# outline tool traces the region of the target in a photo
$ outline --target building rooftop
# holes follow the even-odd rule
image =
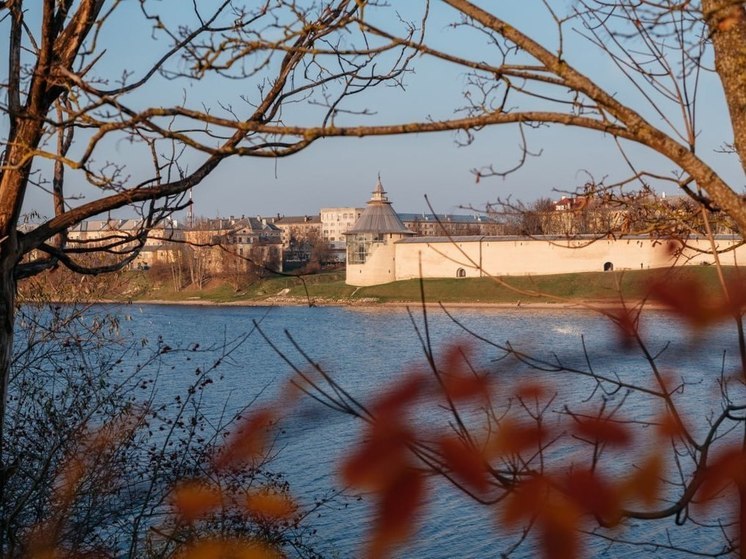
[[[321,222],[320,216],[318,215],[290,216],[283,216],[275,220],[274,223],[279,226],[285,225],[302,224],[320,224]]]
[[[652,236],[641,234],[619,235],[613,238],[604,235],[580,234],[578,235],[501,235],[497,236],[483,235],[467,235],[416,237],[401,239],[396,243],[425,243],[423,244],[470,242],[478,241],[486,242],[546,241],[551,242],[580,241],[588,243],[599,241],[626,241],[649,240]],[[712,238],[723,241],[740,241],[742,237],[735,234],[715,234]],[[694,234],[685,239],[680,240],[684,242],[688,240],[706,240],[707,236]],[[662,242],[673,240],[674,239],[661,239]]]
[[[398,213],[398,215],[403,222],[425,222],[458,223],[474,224],[488,222],[487,216],[477,215],[453,214],[440,214],[418,213]]]
[[[361,216],[355,223],[345,234],[368,233],[395,233],[409,235],[414,233],[407,228],[391,206],[391,202],[387,198],[379,176],[371,198]]]

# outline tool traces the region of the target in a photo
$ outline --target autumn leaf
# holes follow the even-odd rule
[[[657,434],[662,438],[667,439],[680,437],[684,432],[684,427],[679,419],[669,412],[665,410],[654,422]]]
[[[368,490],[378,490],[389,485],[392,479],[399,477],[402,470],[407,468],[409,464],[409,446],[414,440],[413,434],[399,422],[395,415],[375,420],[369,429],[366,439],[359,449],[344,462],[341,469],[341,476],[344,482],[359,489]]]
[[[707,292],[703,284],[698,280],[679,278],[671,281],[658,281],[651,284],[650,291],[652,299],[664,305],[694,327],[702,327],[718,321],[727,315],[727,310],[722,301],[714,298],[712,294]]]
[[[620,495],[616,488],[605,479],[600,473],[583,469],[574,469],[566,474],[563,491],[577,506],[580,511],[591,514],[607,525],[613,525],[619,523],[621,512]]]
[[[710,501],[717,497],[728,485],[733,484],[741,489],[746,488],[746,455],[738,446],[725,451],[715,459],[711,463],[703,472],[703,480],[700,487],[698,495],[702,501]]]
[[[638,501],[648,506],[653,506],[657,501],[662,485],[662,481],[664,461],[661,455],[657,452],[653,452],[637,467],[633,470],[633,474],[620,486],[620,491],[623,498]]]
[[[63,503],[69,503],[74,498],[80,483],[88,470],[88,466],[83,458],[79,456],[74,456],[67,460],[57,480],[59,484],[56,489],[57,499]]]
[[[551,391],[545,383],[536,382],[530,381],[532,382],[523,382],[516,388],[515,393],[516,397],[523,401],[541,401],[549,395]]]
[[[487,399],[489,395],[489,381],[487,377],[473,374],[460,374],[442,374],[442,386],[446,397],[452,401],[457,402],[479,398],[483,400]]]
[[[577,523],[578,517],[572,512],[563,508],[551,507],[541,516],[539,523],[539,541],[544,557],[548,559],[577,559],[581,554],[580,536]]]
[[[722,31],[725,32],[729,31],[737,26],[739,22],[739,18],[735,16],[730,16],[723,18],[718,21],[717,26],[718,31]]]
[[[577,559],[580,554],[580,542],[578,530],[580,519],[580,512],[576,505],[555,488],[549,479],[543,476],[535,476],[519,483],[506,500],[502,512],[501,521],[510,527],[535,524],[538,530],[538,537],[543,557],[550,559]]]
[[[255,541],[232,538],[230,539],[205,539],[189,544],[180,550],[177,555],[178,559],[282,559],[282,555],[266,544]]]
[[[263,456],[271,428],[276,420],[274,412],[266,408],[252,412],[231,436],[226,444],[219,452],[215,460],[215,466],[219,469],[241,466]]]
[[[723,315],[740,316],[746,305],[746,281],[739,270],[737,278],[728,278],[725,283],[728,297],[724,299],[723,307]]]
[[[420,373],[413,373],[395,385],[395,387],[386,393],[374,402],[371,407],[371,411],[375,417],[388,417],[402,413],[406,407],[415,402],[423,393],[426,386],[426,377]]]
[[[615,446],[625,446],[629,444],[632,438],[627,428],[623,425],[619,423],[608,419],[598,418],[579,418],[573,427],[573,431],[578,438],[595,444],[597,443]]]
[[[541,425],[534,423],[523,423],[512,419],[506,418],[501,421],[496,435],[489,442],[487,446],[486,455],[490,457],[502,456],[512,454],[519,454],[526,450],[536,451],[542,443],[547,434],[545,428]]]
[[[248,513],[253,517],[268,521],[277,521],[289,518],[296,512],[297,507],[293,500],[287,494],[266,489],[249,492],[246,496],[244,505]]]
[[[459,480],[479,492],[484,492],[489,488],[487,462],[483,454],[472,445],[466,443],[458,437],[452,435],[441,438],[439,442],[440,451],[446,466],[455,476]]]
[[[368,545],[367,557],[378,559],[383,559],[390,556],[394,548],[408,539],[416,529],[416,514],[424,503],[425,489],[425,483],[422,473],[413,468],[404,468],[377,496],[375,518],[370,541]]]
[[[514,527],[521,523],[533,521],[544,510],[551,491],[551,485],[543,476],[537,475],[520,482],[505,500],[505,505],[502,509],[501,520],[509,527]]]
[[[487,400],[489,393],[489,379],[484,375],[476,374],[470,367],[467,359],[468,345],[460,344],[451,344],[447,349],[443,359],[443,364],[440,368],[440,376],[441,386],[447,399],[455,402],[479,398]]]
[[[625,307],[618,307],[620,308],[607,310],[607,315],[613,324],[617,326],[619,337],[619,342],[624,349],[630,349],[634,340],[638,333],[639,326],[637,313],[633,310]]]
[[[192,522],[204,516],[221,505],[223,501],[222,493],[218,489],[197,481],[188,481],[180,484],[173,489],[170,496],[170,500],[178,515],[186,522]]]

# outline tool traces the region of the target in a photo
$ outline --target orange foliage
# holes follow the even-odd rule
[[[632,346],[633,341],[638,333],[638,324],[636,312],[631,309],[624,307],[621,307],[607,311],[607,316],[611,319],[612,323],[616,325],[618,329],[620,343],[623,348],[628,349]]]
[[[209,539],[195,542],[182,548],[178,555],[178,559],[281,559],[282,555],[266,545],[252,540],[230,539]]]
[[[231,436],[226,445],[216,457],[215,466],[219,469],[238,467],[249,464],[263,456],[271,429],[276,420],[275,411],[269,408],[262,408],[251,413]]]
[[[655,421],[656,431],[659,436],[665,439],[676,438],[681,436],[684,431],[684,427],[679,419],[677,419],[674,415],[667,411],[664,411],[659,418]]]
[[[740,490],[746,488],[746,452],[740,448],[731,448],[726,450],[713,460],[710,464],[702,473],[702,481],[698,495],[699,499],[705,503],[714,499],[721,495],[731,484]]]
[[[409,451],[409,447],[415,440],[414,434],[393,417],[391,421],[387,420],[374,421],[368,430],[368,435],[357,451],[349,456],[342,465],[341,474],[345,483],[362,490],[380,490],[384,489],[394,482],[409,465],[411,459]]]
[[[187,522],[192,522],[204,516],[220,506],[223,502],[223,495],[218,489],[197,481],[187,481],[179,484],[172,490],[171,497],[171,503],[180,518]]]
[[[367,556],[378,559],[389,556],[395,546],[403,542],[413,534],[416,525],[415,516],[423,504],[425,493],[425,484],[422,472],[408,467],[399,471],[397,476],[389,480],[388,484],[377,494],[376,503],[376,516],[373,522]]]
[[[427,386],[427,378],[421,374],[411,374],[402,381],[380,397],[371,407],[371,412],[375,417],[388,418],[392,415],[402,413],[407,407],[415,402],[424,393]]]
[[[650,506],[654,505],[660,492],[662,485],[664,461],[661,455],[657,452],[653,452],[638,466],[634,470],[633,475],[621,484],[620,489],[622,498],[640,502],[645,505]]]
[[[717,322],[726,318],[739,315],[746,305],[746,286],[741,278],[731,279],[726,280],[723,291],[714,294],[710,292],[702,282],[695,279],[688,279],[680,278],[675,281],[659,281],[651,283],[650,290],[652,298],[670,309],[691,325],[697,327],[703,327]]]
[[[497,436],[491,440],[488,449],[488,455],[496,457],[514,454],[518,455],[525,451],[530,451],[535,452],[547,435],[546,430],[543,425],[532,423],[520,422],[510,418],[505,418],[500,424]]]
[[[488,400],[490,387],[488,378],[477,374],[468,367],[466,356],[469,346],[453,344],[446,349],[444,364],[441,369],[440,378],[444,395],[448,399],[454,402],[458,402],[475,399]]]
[[[651,285],[651,294],[653,298],[667,307],[694,326],[704,326],[722,318],[722,307],[711,300],[701,283],[695,280],[687,279],[682,279],[675,282],[656,282]]]
[[[566,473],[563,483],[563,490],[568,499],[572,501],[581,512],[594,515],[603,525],[613,525],[618,523],[620,519],[621,507],[620,493],[617,487],[609,480],[596,471],[573,469]]]
[[[508,527],[516,527],[523,524],[536,523],[544,556],[553,559],[574,559],[578,557],[580,548],[578,532],[580,513],[576,506],[559,492],[548,479],[542,476],[535,476],[519,484],[509,496],[502,510],[501,519]]]
[[[523,382],[515,389],[515,396],[521,400],[534,401],[540,401],[546,398],[550,393],[549,387],[545,384],[537,382]]]
[[[596,418],[578,418],[577,422],[574,426],[574,432],[578,438],[594,443],[618,446],[627,446],[631,441],[631,436],[628,429],[623,425],[608,419]]]
[[[297,506],[291,498],[286,494],[264,489],[253,491],[247,494],[244,503],[247,512],[253,517],[263,521],[278,521],[290,518],[297,511]]]
[[[485,492],[489,487],[489,474],[487,461],[483,453],[472,445],[453,435],[444,435],[439,442],[439,448],[446,467],[450,469],[457,479],[478,492]]]

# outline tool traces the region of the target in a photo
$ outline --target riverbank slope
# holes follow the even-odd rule
[[[151,285],[143,275],[128,278],[125,282],[128,287],[111,294],[108,299],[118,302],[153,302],[179,304],[278,305],[364,305],[421,303],[423,299],[429,303],[446,303],[452,305],[477,305],[524,306],[571,305],[590,302],[597,304],[618,304],[623,300],[627,302],[645,300],[652,284],[667,285],[675,281],[699,284],[701,293],[717,294],[720,290],[717,270],[711,266],[694,266],[665,270],[649,270],[493,278],[408,280],[375,286],[357,288],[345,284],[343,271],[302,276],[277,276],[263,279],[238,289],[228,282],[212,281],[201,289],[190,288],[174,290],[165,285]],[[738,274],[738,269],[724,269],[725,276],[733,280]]]

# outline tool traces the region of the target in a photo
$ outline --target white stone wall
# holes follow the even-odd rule
[[[382,244],[377,246],[368,257],[365,264],[356,265],[348,264],[346,268],[346,283],[349,285],[360,286],[367,286],[383,284],[392,282],[396,280],[396,255],[397,245],[393,244]]]
[[[714,257],[710,254],[686,250],[675,262],[669,243],[643,239],[599,240],[591,243],[579,241],[556,241],[525,239],[493,240],[474,238],[474,240],[455,242],[429,242],[424,239],[420,242],[396,244],[395,263],[395,280],[401,280],[421,277],[430,278],[458,277],[458,270],[462,268],[464,277],[478,277],[482,275],[508,276],[513,275],[534,275],[603,271],[605,262],[612,262],[615,271],[664,267],[672,265],[714,263]],[[721,255],[721,262],[727,266],[746,261],[746,246]],[[383,282],[373,281],[381,272],[366,268],[355,276],[359,282],[353,285],[372,285]],[[704,251],[709,251],[709,241],[699,240],[688,243]],[[736,241],[717,240],[718,249],[736,245]],[[371,279],[362,279],[367,273]]]

